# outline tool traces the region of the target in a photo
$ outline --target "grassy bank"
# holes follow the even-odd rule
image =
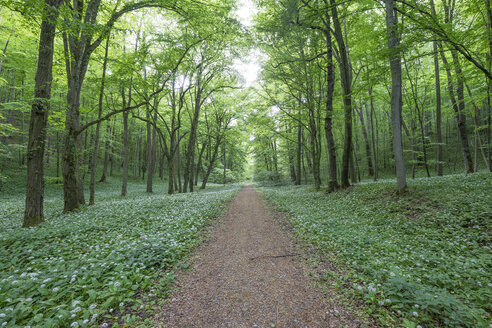
[[[409,181],[408,194],[399,197],[394,191],[394,182],[383,182],[360,184],[345,191],[329,194],[322,192],[314,192],[308,186],[261,188],[263,196],[280,209],[290,213],[292,223],[298,235],[336,261],[349,274],[343,277],[327,271],[327,278],[342,290],[349,288],[351,295],[366,302],[367,308],[388,325],[412,327],[458,326],[473,327],[489,327],[492,309],[492,258],[491,254],[492,208],[492,175],[488,173],[468,175],[458,175]]]
[[[61,196],[61,186],[47,186],[45,209],[47,221],[38,228],[21,229],[24,200],[24,194],[4,193],[0,200],[0,327],[28,326],[35,327],[91,327],[106,320],[112,320],[113,313],[129,320],[128,310],[143,308],[143,301],[167,290],[166,270],[171,268],[188,253],[199,240],[199,233],[209,220],[216,215],[238,190],[239,186],[225,187],[212,187],[210,191],[169,196],[164,194],[165,185],[156,185],[154,194],[146,194],[144,183],[130,183],[128,196],[124,198],[119,196],[120,181],[114,181],[97,187],[96,205],[83,207],[74,213],[62,214],[63,200]]]

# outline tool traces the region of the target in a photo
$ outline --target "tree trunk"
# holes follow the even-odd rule
[[[213,168],[213,166],[217,157],[218,152],[221,142],[221,136],[219,136],[216,141],[216,143],[213,152],[210,159],[209,164],[206,171],[202,181],[202,185],[201,185],[200,189],[205,189],[208,181],[209,176]]]
[[[458,83],[457,88],[457,99],[458,103],[457,105],[458,111],[456,117],[458,121],[458,126],[461,138],[461,149],[464,160],[465,165],[465,169],[467,173],[473,173],[473,162],[469,148],[468,136],[467,132],[466,123],[465,109],[464,90],[464,82],[462,74],[462,70],[461,65],[459,61],[457,53],[455,50],[451,50],[454,68]]]
[[[54,43],[56,27],[56,21],[59,13],[58,10],[62,2],[61,0],[45,0],[46,7],[41,26],[40,38],[38,52],[38,63],[35,76],[35,80],[34,101],[32,105],[29,129],[29,136],[27,154],[27,171],[26,204],[23,223],[23,227],[29,227],[36,226],[44,221],[43,203],[44,195],[44,172],[43,161],[45,146],[46,130],[50,105]]]
[[[374,109],[372,91],[372,87],[369,87],[369,89],[370,113],[367,113],[367,107],[366,110],[367,115],[370,119],[369,120],[370,129],[371,133],[371,142],[373,151],[374,165],[373,164],[374,169],[374,173],[373,180],[377,182],[378,176],[378,170],[377,155],[376,140],[375,136],[374,117]]]
[[[128,121],[128,117],[129,113],[126,111],[124,112],[123,113],[123,125],[124,129],[123,136],[123,176],[121,196],[126,196],[127,192],[128,169],[128,152],[129,144]]]
[[[152,137],[150,149],[148,147],[148,167],[147,186],[147,190],[148,194],[153,192],[152,187],[153,189],[153,177],[155,165],[156,141],[156,128],[154,125],[152,132]],[[153,119],[154,123],[156,123],[157,119],[157,106],[156,106]]]
[[[437,176],[443,176],[443,170],[442,143],[441,124],[442,120],[441,115],[441,97],[440,78],[439,67],[438,50],[437,43],[433,41],[434,57],[434,65],[435,79],[436,101],[436,132],[437,154]]]
[[[202,163],[202,158],[204,151],[205,150],[207,146],[207,142],[205,141],[202,146],[201,151],[200,149],[198,161],[196,168],[195,179],[194,183],[196,187],[197,183],[198,185],[198,179],[199,173],[201,169]]]
[[[403,149],[401,128],[402,96],[402,85],[401,62],[399,51],[399,40],[397,30],[398,23],[393,0],[385,0],[386,4],[386,20],[388,32],[388,44],[390,65],[392,80],[391,105],[391,110],[393,142],[393,150],[395,158],[395,167],[397,179],[397,189],[401,194],[406,188],[406,182],[405,165],[403,155]]]
[[[96,126],[96,133],[93,153],[92,156],[91,168],[90,185],[90,194],[89,205],[93,205],[95,200],[95,176],[97,164],[97,155],[99,143],[100,135],[100,128],[101,122],[98,122]],[[98,108],[98,119],[101,119],[102,115],[103,103],[104,91],[107,62],[109,46],[110,35],[108,33],[108,37],[106,41],[105,53],[103,63],[103,67],[99,97]],[[106,162],[105,164],[106,168],[107,166]]]
[[[363,107],[361,106],[359,111],[356,107],[355,109],[359,116],[361,124],[361,128],[364,140],[365,145],[366,159],[367,157],[368,172],[369,176],[373,176],[374,173],[372,163],[373,165],[372,158],[371,149],[369,140],[366,129],[364,118]]]
[[[226,184],[226,142],[224,139],[223,150],[223,184]]]
[[[109,162],[110,156],[109,152],[110,148],[111,130],[110,123],[108,120],[107,127],[106,137],[105,146],[105,151],[104,158],[103,171],[100,179],[99,182],[106,182],[107,171]]]
[[[324,23],[326,28],[324,32],[325,36],[327,52],[327,62],[326,67],[327,71],[326,75],[327,83],[326,100],[325,107],[326,105],[325,128],[325,136],[327,141],[329,165],[329,177],[328,190],[329,192],[336,191],[339,187],[337,176],[337,171],[336,150],[332,127],[333,115],[333,96],[335,83],[335,79],[333,61],[333,52],[330,28],[330,17],[327,11],[325,14],[325,18]]]
[[[84,163],[83,151],[84,151],[84,144],[82,138],[82,134],[78,133],[76,141],[77,153],[76,169],[77,183],[77,195],[79,204],[81,205],[85,204],[84,185],[85,171],[82,167]],[[87,132],[85,136],[86,136],[85,140],[87,140]]]
[[[339,48],[340,60],[339,66],[340,66],[341,81],[343,92],[344,114],[344,128],[345,132],[344,143],[344,148],[342,156],[341,185],[342,188],[346,188],[350,185],[349,180],[349,168],[350,156],[352,149],[352,99],[351,95],[352,91],[352,81],[351,70],[349,62],[347,47],[344,40],[340,23],[338,16],[338,13],[335,0],[330,0],[332,6],[331,11],[332,9],[333,23],[335,32],[334,34]]]
[[[296,178],[295,185],[300,185],[301,183],[301,173],[302,175],[301,167],[302,147],[302,127],[301,123],[298,124],[297,139],[297,152],[296,161],[297,173]]]

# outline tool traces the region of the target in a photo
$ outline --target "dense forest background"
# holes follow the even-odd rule
[[[489,0],[457,1],[453,0],[409,2],[403,1],[257,1],[253,24],[243,25],[238,17],[241,8],[233,1],[203,3],[154,1],[110,3],[95,1],[70,3],[52,0],[28,2],[3,1],[0,16],[1,63],[0,68],[0,157],[2,190],[7,188],[11,180],[27,179],[26,221],[25,225],[37,224],[42,217],[42,175],[46,182],[63,184],[65,213],[85,203],[93,204],[95,187],[114,175],[122,181],[121,195],[125,196],[127,180],[146,179],[148,193],[152,191],[154,177],[168,182],[168,193],[193,191],[198,185],[205,189],[207,182],[225,183],[252,179],[274,183],[313,183],[316,189],[327,183],[329,192],[363,180],[398,176],[398,190],[405,190],[405,178],[490,170],[491,147],[490,80],[492,41],[490,29],[491,13]],[[245,83],[237,67],[250,53],[256,56],[263,70],[254,83]]]

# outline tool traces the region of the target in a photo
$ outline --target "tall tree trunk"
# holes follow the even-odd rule
[[[60,175],[60,144],[59,137],[59,133],[57,130],[56,135],[56,176],[59,177]]]
[[[373,180],[377,182],[378,176],[378,170],[377,155],[376,140],[375,136],[374,117],[374,109],[372,91],[372,86],[370,86],[369,89],[370,113],[367,113],[367,107],[366,110],[367,115],[369,118],[369,122],[371,134],[371,142],[373,151],[374,165],[373,164],[374,169],[374,173]]]
[[[107,172],[110,156],[109,152],[110,148],[111,132],[110,121],[108,121],[107,126],[106,136],[105,147],[104,162],[103,167],[103,171],[100,179],[99,182],[106,182]]]
[[[156,141],[156,128],[154,125],[152,132],[152,136],[150,149],[148,149],[148,166],[147,187],[147,192],[152,194],[153,190],[153,177],[155,165]],[[157,121],[157,106],[155,106],[155,110],[153,120],[155,124]]]
[[[298,124],[297,139],[297,152],[296,161],[297,173],[296,178],[295,185],[300,185],[301,183],[301,173],[302,175],[301,169],[302,149],[302,127],[301,123]]]
[[[44,221],[43,203],[44,195],[44,172],[43,161],[45,146],[46,130],[50,105],[54,43],[56,27],[56,21],[59,13],[58,10],[62,2],[61,0],[45,0],[45,13],[41,24],[41,28],[38,55],[38,63],[35,76],[35,87],[34,94],[35,98],[31,110],[31,115],[29,129],[29,136],[27,154],[27,171],[26,204],[23,223],[23,227],[29,227],[36,226]]]
[[[96,126],[96,133],[91,165],[90,186],[90,194],[89,205],[93,205],[95,200],[95,176],[97,164],[97,155],[99,143],[100,135],[100,128],[101,122],[98,122]],[[106,41],[105,52],[103,63],[103,67],[99,97],[98,108],[98,119],[101,119],[102,115],[103,103],[104,91],[107,62],[109,46],[110,35],[109,33]],[[106,168],[107,166],[106,162],[105,164]]]
[[[177,168],[176,177],[177,175],[178,192],[181,193],[183,192],[181,176],[181,152],[180,139],[181,141],[179,130],[178,128],[177,141],[177,154],[176,158],[177,164],[176,163]]]
[[[123,136],[123,179],[122,183],[121,196],[126,196],[127,192],[128,169],[128,160],[129,144],[128,121],[128,117],[129,113],[127,111],[123,112],[123,129],[124,127]]]
[[[441,115],[441,99],[440,76],[439,69],[438,48],[437,43],[433,41],[434,56],[433,54],[434,60],[435,84],[436,96],[436,132],[437,154],[437,176],[443,176],[443,168],[442,145],[442,141],[441,124],[442,120]]]
[[[329,169],[329,177],[328,190],[329,192],[336,191],[339,187],[337,176],[337,172],[336,149],[334,140],[332,123],[333,119],[333,97],[335,82],[333,59],[333,51],[330,27],[331,16],[325,11],[324,20],[325,30],[324,30],[327,52],[326,67],[327,71],[326,76],[327,81],[326,98],[325,134],[328,149]],[[324,4],[328,5],[327,0]]]
[[[464,90],[464,80],[462,74],[462,69],[459,60],[457,52],[455,50],[451,50],[452,58],[456,76],[457,80],[457,99],[458,103],[457,106],[458,110],[457,114],[458,126],[460,132],[461,148],[462,153],[464,160],[465,165],[465,169],[467,173],[473,173],[473,162],[469,148],[468,136],[467,132],[466,123],[465,109]]]
[[[344,128],[345,132],[344,141],[344,148],[342,156],[341,185],[342,188],[346,188],[350,185],[349,180],[349,168],[350,156],[352,149],[352,95],[351,97],[352,89],[352,79],[347,46],[344,40],[338,14],[336,0],[330,0],[332,7],[332,13],[334,29],[335,33],[334,34],[338,45],[340,57],[340,67],[341,81],[343,92],[344,114]]]
[[[486,76],[485,78],[488,86],[487,91],[487,98],[486,102],[487,106],[487,131],[486,129],[487,137],[488,158],[487,160],[489,164],[489,171],[492,172],[492,144],[491,140],[492,130],[492,121],[491,117],[492,107],[491,101],[492,93],[492,80]],[[487,22],[486,26],[487,28],[487,35],[489,46],[489,52],[487,55],[487,65],[489,72],[492,70],[492,11],[491,0],[486,0]]]
[[[487,156],[485,152],[485,148],[482,142],[481,135],[480,137],[479,120],[478,118],[479,114],[479,109],[473,97],[470,87],[466,83],[466,88],[474,108],[474,112],[472,116],[474,124],[475,144],[475,164],[474,171],[477,172],[478,168],[478,149],[479,149],[485,164],[486,168],[490,171],[490,164]]]
[[[397,189],[401,194],[406,188],[406,182],[405,165],[403,155],[403,149],[401,128],[402,96],[402,85],[401,62],[398,46],[400,42],[398,36],[397,29],[398,23],[393,0],[385,0],[386,4],[386,19],[388,34],[388,42],[389,56],[392,80],[391,104],[393,141],[393,150],[395,158],[395,167],[397,179]]]
[[[64,147],[62,168],[64,184],[64,214],[80,207],[78,193],[77,168],[77,140],[79,137],[79,114],[80,88],[73,86],[75,87],[70,87],[67,93],[67,107],[65,123],[65,138]],[[77,84],[79,83],[77,79],[72,79],[71,84]]]
[[[78,203],[81,205],[85,204],[84,186],[85,170],[83,169],[84,159],[83,152],[84,154],[84,146],[87,142],[87,129],[86,131],[85,138],[85,142],[83,142],[82,136],[79,132],[76,139],[77,155],[77,159],[76,163],[77,163],[75,170],[77,178],[77,191]]]
[[[142,137],[142,129],[143,128],[139,127],[137,139],[137,143],[135,153],[135,161],[133,167],[133,178],[135,179],[140,177],[141,168],[143,167],[144,160],[140,160],[140,156]],[[142,161],[142,165],[141,166],[140,161]],[[144,157],[144,155],[141,156]]]
[[[223,184],[226,184],[226,142],[224,139],[223,150]]]
[[[221,144],[221,141],[222,137],[218,136],[213,152],[210,159],[209,164],[203,178],[202,183],[200,189],[205,189],[207,184],[210,173],[212,172],[213,166],[216,160],[219,148]]]
[[[199,173],[202,168],[202,158],[204,151],[207,147],[207,142],[205,141],[202,146],[201,151],[200,149],[198,161],[196,168],[195,179],[194,183],[196,187],[197,183],[198,185],[198,179]]]
[[[373,176],[374,173],[372,163],[373,165],[372,158],[371,149],[369,140],[366,129],[364,118],[363,109],[362,104],[360,108],[358,111],[357,106],[355,109],[359,116],[361,124],[361,128],[364,140],[365,146],[366,155],[368,168],[368,172],[369,176]]]
[[[466,128],[466,121],[465,116],[463,112],[460,107],[464,107],[464,102],[463,95],[461,93],[461,101],[457,100],[455,96],[453,83],[453,79],[450,67],[446,57],[440,44],[440,52],[443,63],[447,74],[448,82],[448,90],[453,109],[457,123],[458,131],[458,136],[460,141],[461,147],[461,151],[465,166],[465,171],[471,174],[473,166],[468,144],[468,140]]]

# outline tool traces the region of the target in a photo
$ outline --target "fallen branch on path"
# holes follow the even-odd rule
[[[302,254],[297,253],[296,254],[292,254],[274,255],[266,255],[255,257],[250,258],[250,260],[254,260],[262,258],[274,258],[291,257],[300,255]]]

